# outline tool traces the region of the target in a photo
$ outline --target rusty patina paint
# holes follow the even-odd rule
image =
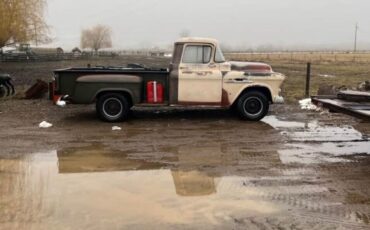
[[[263,63],[245,62],[230,62],[231,66],[231,70],[240,71],[251,73],[272,73],[272,69],[270,65]]]
[[[220,106],[220,103],[218,102],[200,102],[202,103],[198,102],[184,101],[179,101],[179,105],[190,106],[199,106],[200,104],[206,106]]]
[[[222,89],[222,98],[221,105],[225,107],[230,106],[230,101],[228,96],[228,92],[224,89]]]
[[[175,43],[175,48],[174,50],[172,62],[170,66],[169,81],[169,89],[167,90],[169,93],[169,100],[170,104],[177,104],[178,102],[178,98],[179,78],[179,65],[181,61],[181,57],[183,50],[184,44]]]
[[[230,102],[228,95],[228,92],[224,89],[222,89],[222,96],[221,103],[215,102],[202,102],[202,105],[212,106],[216,106],[229,107],[231,103]],[[184,105],[192,106],[199,105],[199,102],[179,101],[179,104]]]

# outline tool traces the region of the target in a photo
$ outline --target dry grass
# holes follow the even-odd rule
[[[291,61],[285,58],[291,54],[280,54],[282,58],[278,60],[278,56],[265,56],[268,54],[254,54],[254,57],[249,54],[230,54],[226,55],[228,60],[241,61],[261,61],[270,64],[276,72],[280,72],[286,75],[287,79],[284,83],[282,88],[283,94],[287,102],[294,103],[304,97],[306,73],[306,62],[311,61],[312,63],[311,87],[310,91],[311,95],[316,95],[318,90],[319,86],[325,84],[329,85],[353,87],[357,87],[358,84],[366,80],[370,80],[370,54],[362,54],[361,59],[363,61],[353,61],[353,54],[323,54],[321,56],[326,58],[321,61],[308,58],[308,53],[306,57],[302,54]],[[360,60],[358,54],[356,54],[356,60]],[[315,53],[316,57],[320,56],[320,53]]]

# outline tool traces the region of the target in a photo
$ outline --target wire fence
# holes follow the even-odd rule
[[[163,52],[149,51],[128,51],[122,51],[116,52],[100,51],[97,55],[92,52],[72,53],[48,53],[44,54],[26,53],[10,53],[0,54],[0,62],[38,62],[36,61],[43,62],[52,61],[75,60],[84,60],[104,58],[115,58],[121,56],[129,56],[164,57],[169,57],[167,53]]]
[[[279,52],[275,53],[226,53],[225,55],[229,60],[248,61],[272,61],[297,63],[304,63],[309,62],[313,63],[334,62],[340,63],[343,62],[366,63],[370,63],[370,52],[353,53],[345,52]]]
[[[263,53],[231,52],[229,53],[225,53],[226,59],[234,61],[274,61],[279,62],[302,63],[310,62],[315,63],[335,62],[336,63],[363,63],[370,64],[370,52],[361,52],[357,53],[345,52],[281,52]],[[76,53],[34,54],[20,53],[0,54],[0,62],[34,62],[38,61],[42,62],[51,61],[76,60],[82,59],[111,58],[115,58],[121,56],[139,56],[162,57],[171,57],[166,53],[162,52],[144,51],[122,51],[118,52],[101,52],[97,55],[88,52]]]
[[[72,53],[54,54],[29,54],[24,53],[20,54],[4,54],[0,55],[0,61],[3,62],[32,62],[41,61],[39,62],[54,61],[71,60],[78,59],[86,59],[91,58],[91,55],[81,54],[75,55],[77,54]]]

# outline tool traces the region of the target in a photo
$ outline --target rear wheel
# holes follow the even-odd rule
[[[107,93],[98,98],[96,105],[97,114],[101,120],[111,122],[117,122],[122,121],[127,119],[130,111],[130,109],[128,101],[126,97],[118,93]]]
[[[237,109],[239,114],[242,119],[254,121],[258,121],[262,119],[268,113],[269,107],[269,102],[264,94],[260,92],[256,91],[249,91],[251,92],[244,93],[238,100],[237,105]]]

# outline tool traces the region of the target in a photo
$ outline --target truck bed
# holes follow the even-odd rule
[[[149,81],[156,81],[162,84],[164,88],[164,100],[168,102],[169,94],[168,96],[169,80],[169,72],[167,69],[153,68],[147,68],[137,64],[129,64],[128,66],[120,67],[115,67],[111,66],[107,67],[102,66],[82,68],[71,68],[55,70],[54,73],[58,80],[59,84],[55,93],[62,95],[69,95],[73,98],[75,86],[77,78],[82,76],[93,75],[103,75],[107,74],[112,75],[120,75],[124,74],[137,76],[142,78],[143,82],[141,90],[141,94],[142,96],[139,103],[145,103],[146,97],[146,86]]]

